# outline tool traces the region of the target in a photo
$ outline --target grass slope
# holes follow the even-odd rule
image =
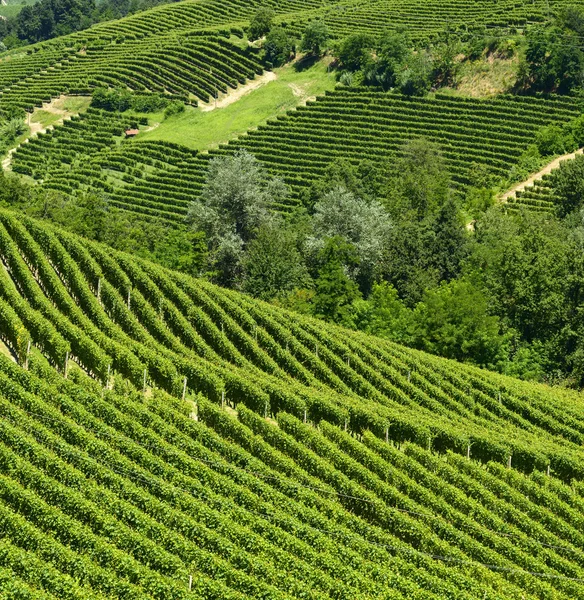
[[[583,403],[579,394],[513,380],[309,319],[169,271],[5,211],[0,211],[0,335],[19,362],[0,356],[0,593],[39,598],[376,598],[577,598],[584,592]]]
[[[289,65],[274,70],[277,79],[245,95],[229,106],[206,112],[190,107],[183,113],[162,121],[162,115],[149,116],[149,130],[136,137],[134,141],[166,141],[180,144],[192,149],[205,150],[215,147],[265,123],[268,119],[275,118],[309,99],[335,88],[335,75],[328,72],[326,62],[321,61],[306,69],[297,70],[296,65]]]

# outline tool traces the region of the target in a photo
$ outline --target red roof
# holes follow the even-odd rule
[[[139,129],[130,129],[125,131],[125,135],[128,136],[135,136],[139,134]]]

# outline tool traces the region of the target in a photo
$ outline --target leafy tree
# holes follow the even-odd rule
[[[250,23],[248,30],[248,36],[251,41],[257,40],[267,34],[271,30],[275,14],[272,8],[266,7],[261,7],[255,13]]]
[[[271,29],[268,34],[265,41],[264,46],[265,59],[274,66],[280,66],[289,60],[294,50],[294,43],[284,28],[278,26]]]
[[[402,93],[409,96],[421,96],[425,94],[430,90],[432,83],[431,74],[432,76],[432,64],[428,55],[422,52],[419,52],[411,55],[397,76],[396,81],[397,85]]]
[[[541,128],[536,135],[536,142],[539,152],[542,157],[565,153],[576,149],[576,143],[568,128],[565,129],[555,124],[551,124]]]
[[[472,362],[482,367],[494,368],[506,358],[506,338],[500,333],[501,327],[498,317],[489,314],[487,297],[471,282],[464,280],[457,280],[426,292],[422,302],[417,305],[413,313],[413,329],[412,342],[416,347],[432,353],[465,362]]]
[[[313,20],[308,25],[305,30],[301,43],[301,49],[304,51],[316,56],[320,56],[325,51],[327,42],[330,38],[328,28],[322,20]]]
[[[421,300],[425,290],[435,287],[440,281],[439,269],[433,264],[433,252],[435,241],[435,233],[429,220],[420,221],[416,219],[402,219],[395,227],[387,255],[382,266],[383,272],[383,278],[396,288],[400,297],[408,307],[412,307]]]
[[[578,156],[573,160],[564,162],[560,169],[556,169],[552,175],[552,183],[555,194],[559,200],[557,207],[558,213],[562,218],[580,208],[584,203],[584,156]]]
[[[401,155],[395,164],[386,191],[389,210],[396,218],[412,210],[420,220],[428,215],[436,213],[449,197],[450,189],[450,175],[441,151],[438,145],[426,139],[418,138],[407,142],[402,148]]]
[[[441,44],[434,48],[433,53],[432,76],[436,86],[448,86],[454,84],[458,73],[460,69],[460,63],[456,60],[461,51],[461,46],[459,42],[454,39],[449,39],[446,43]]]
[[[363,290],[368,291],[373,281],[377,269],[390,243],[393,226],[389,216],[381,204],[376,201],[364,201],[343,187],[339,187],[327,193],[316,205],[312,221],[313,231],[307,242],[308,248],[314,253],[323,250],[327,245],[330,238],[341,239],[354,248],[355,256],[349,267],[353,266],[352,274],[360,283]]]
[[[367,300],[358,300],[354,302],[355,321],[357,328],[370,334],[389,339],[401,343],[407,344],[411,341],[410,334],[412,323],[412,312],[400,299],[397,291],[390,283],[382,282],[374,285],[372,291]]]
[[[340,187],[367,201],[377,199],[382,192],[382,186],[380,182],[385,175],[388,168],[388,164],[379,164],[369,160],[363,160],[357,166],[349,160],[344,158],[338,158],[327,165],[324,173],[307,188],[303,200],[303,204],[310,212],[314,212],[315,204],[326,194]]]
[[[399,75],[403,68],[403,66],[412,55],[412,42],[407,31],[398,31],[384,34],[381,39],[376,54],[376,59],[365,67],[364,74],[365,82],[371,85],[378,85],[387,90],[396,86]]]
[[[256,297],[269,301],[279,295],[309,285],[310,281],[308,271],[298,248],[298,242],[295,232],[276,219],[271,219],[261,225],[256,236],[248,245],[243,262],[243,290]]]
[[[580,7],[572,6],[565,10],[551,23],[528,29],[526,36],[527,46],[525,57],[526,69],[528,76],[527,85],[536,90],[551,91],[566,93],[577,87],[581,87],[584,82],[584,53],[581,48],[581,25],[584,20],[584,10]]]
[[[341,67],[350,71],[356,71],[362,68],[371,61],[371,51],[375,46],[375,39],[370,35],[363,33],[355,33],[344,39],[338,46],[336,51],[336,55],[339,61]]]
[[[490,210],[476,225],[476,242],[465,269],[475,284],[487,294],[491,313],[498,316],[506,329],[517,331],[522,344],[540,344],[541,363],[548,373],[555,369],[566,372],[575,347],[576,317],[584,288],[584,272],[580,239],[584,239],[578,231],[570,231],[568,226],[546,216],[525,213],[518,221],[509,219],[498,211]]]
[[[92,21],[92,15],[96,8],[94,0],[40,0],[36,4],[24,6],[15,19],[15,29],[19,38],[32,43],[48,39],[57,35],[63,35],[89,26]]]
[[[469,250],[468,237],[466,230],[460,216],[458,206],[453,199],[449,197],[439,210],[433,223],[434,236],[433,251],[433,263],[441,281],[449,281],[457,277],[461,271],[462,264],[466,257]]]
[[[216,280],[222,284],[232,286],[238,283],[242,274],[241,262],[246,244],[254,237],[258,229],[269,217],[269,202],[284,202],[288,193],[287,187],[278,179],[268,177],[260,164],[253,155],[243,149],[233,155],[216,158],[210,162],[205,185],[202,191],[200,199],[191,203],[185,220],[196,230],[204,232],[208,242],[212,266],[216,271]]]
[[[315,282],[314,313],[317,317],[347,326],[354,326],[354,318],[352,308],[353,302],[361,298],[358,287],[354,281],[347,275],[346,268],[356,265],[358,261],[357,254],[353,246],[340,237],[328,238],[319,255],[319,261],[321,265]]]

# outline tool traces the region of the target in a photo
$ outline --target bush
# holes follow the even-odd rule
[[[289,37],[287,32],[281,27],[273,27],[267,35],[264,45],[265,57],[266,63],[271,63],[272,66],[279,66],[287,62],[290,58],[294,49],[294,43]]]
[[[536,135],[536,144],[541,156],[549,156],[563,153],[576,149],[576,143],[569,129],[564,129],[554,124],[541,128]]]
[[[326,48],[326,45],[329,39],[329,32],[325,23],[320,20],[316,20],[309,23],[304,33],[301,44],[301,49],[316,56],[320,56]]]
[[[167,118],[181,113],[185,111],[185,106],[183,102],[177,100],[173,100],[175,101],[170,102],[166,108],[164,112],[165,119]]]

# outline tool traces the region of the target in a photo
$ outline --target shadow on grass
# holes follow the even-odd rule
[[[294,68],[297,72],[301,72],[312,67],[319,61],[321,57],[317,55],[307,55],[302,58],[294,63]]]

